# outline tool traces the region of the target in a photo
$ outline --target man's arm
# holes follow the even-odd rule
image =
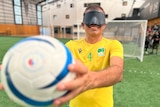
[[[93,88],[96,87],[94,88],[101,87],[105,87],[114,85],[116,83],[121,81],[123,77],[123,65],[124,67],[123,63],[123,59],[119,57],[115,57],[115,56],[111,58],[110,63],[110,67],[107,68],[99,72],[95,72],[98,74],[94,75],[93,74],[94,81],[95,79],[94,83],[95,87],[94,85]]]
[[[82,92],[83,92],[90,89],[102,87],[105,87],[113,85],[116,83],[121,81],[123,76],[123,59],[119,57],[115,57],[115,56],[110,59],[110,67],[107,68],[103,70],[97,72],[89,71],[86,66],[79,61],[76,62],[76,63],[69,66],[69,70],[77,74],[77,78],[75,80],[65,83],[60,83],[57,88],[57,89],[62,91],[65,90],[71,90],[70,93],[63,97],[59,98],[53,102],[55,107],[60,107],[58,106],[67,102],[71,99],[73,98]]]

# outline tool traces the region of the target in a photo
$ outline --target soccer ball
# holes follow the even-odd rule
[[[46,106],[52,104],[53,100],[68,93],[70,91],[59,91],[56,89],[56,85],[60,82],[73,80],[75,78],[75,74],[68,71],[68,65],[74,63],[74,60],[72,55],[68,48],[58,40],[48,36],[42,36],[37,36],[30,37],[23,39],[14,45],[8,50],[3,59],[2,63],[1,80],[4,86],[6,92],[9,97],[15,102],[21,105],[26,106],[39,106]]]

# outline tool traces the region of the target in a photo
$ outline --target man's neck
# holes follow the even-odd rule
[[[87,40],[85,41],[91,44],[93,44],[101,40],[102,38],[102,36],[86,36],[85,40]]]

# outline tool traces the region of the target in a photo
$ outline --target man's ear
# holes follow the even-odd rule
[[[108,24],[104,24],[102,27],[104,28],[102,29],[105,29],[107,25]]]
[[[83,29],[84,27],[84,23],[82,21],[81,25]]]

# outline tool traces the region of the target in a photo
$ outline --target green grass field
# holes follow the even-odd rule
[[[154,54],[146,55],[144,55],[144,61],[142,62],[138,61],[140,60],[129,58],[125,58],[124,75],[123,81],[119,83],[114,86],[114,96],[115,102],[114,107],[159,107],[160,105],[160,95],[159,90],[160,92],[160,85],[159,87],[160,81],[160,53],[159,51],[158,55]],[[0,64],[5,53],[8,49],[10,47],[16,42],[23,38],[20,37],[0,37]],[[0,91],[0,107],[23,107],[16,104],[8,98],[8,97],[4,91]],[[58,39],[64,43],[68,41],[68,39]],[[68,104],[66,104],[62,107],[68,107]]]

